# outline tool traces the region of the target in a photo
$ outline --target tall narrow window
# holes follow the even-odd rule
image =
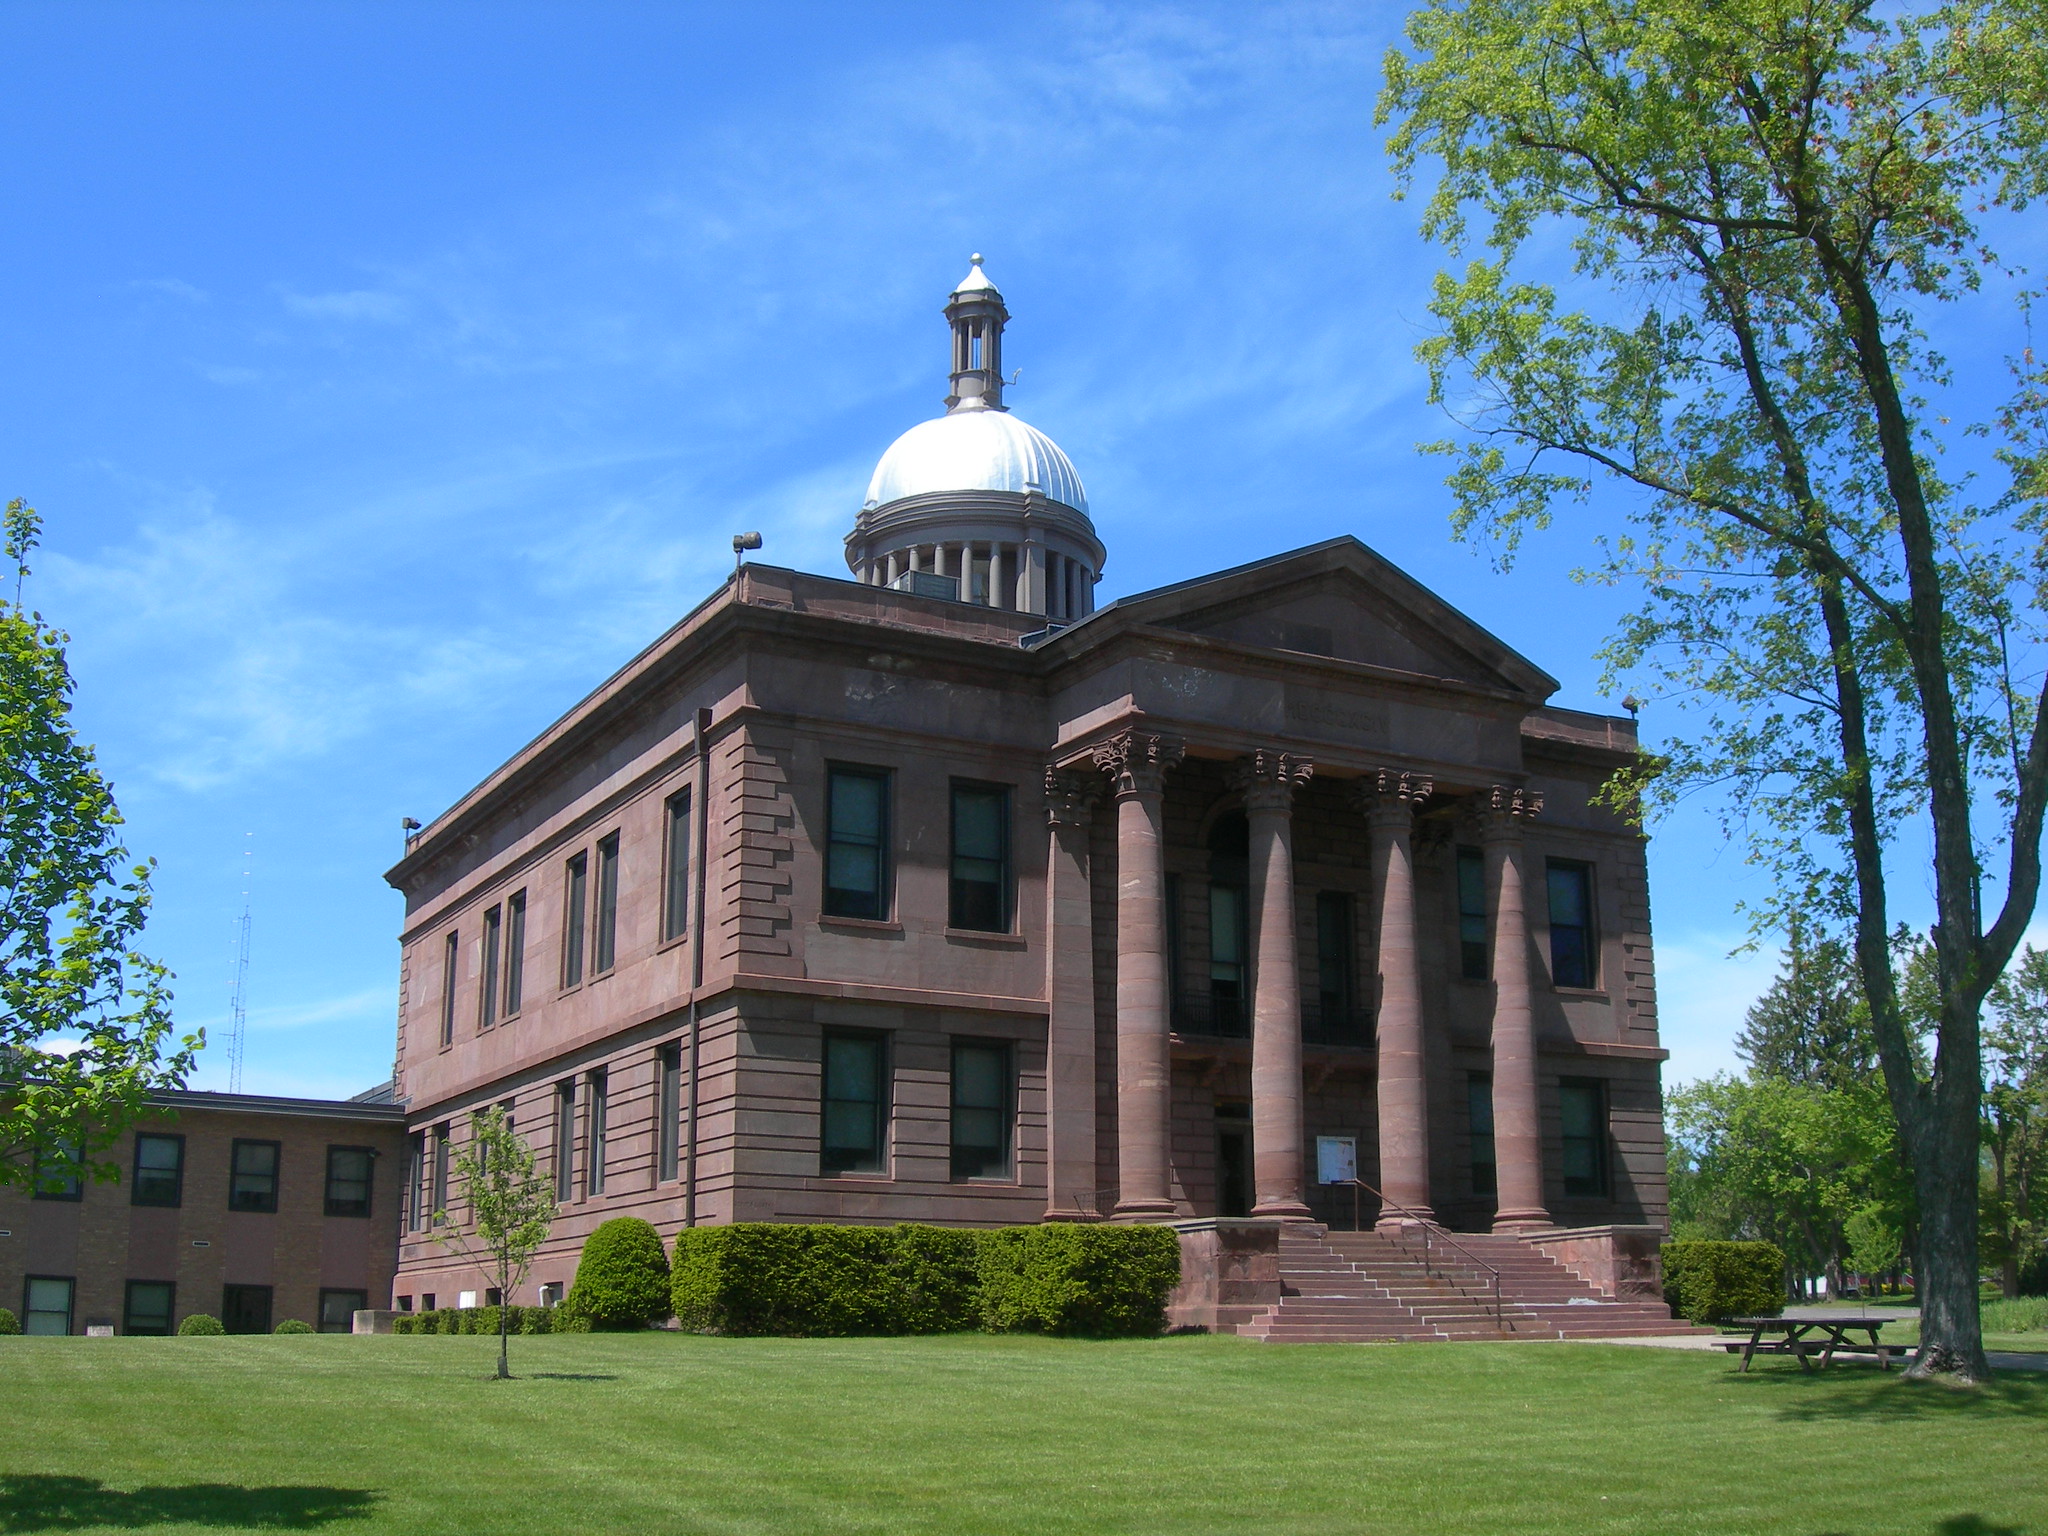
[[[451,1155],[451,1127],[446,1121],[433,1129],[430,1201],[428,1224],[432,1225],[435,1217],[446,1210],[448,1205],[449,1179]]]
[[[1352,902],[1347,892],[1319,892],[1316,904],[1319,1025],[1326,1039],[1347,1037],[1355,1028],[1353,988],[1355,973]]]
[[[371,1214],[372,1185],[375,1153],[370,1149],[361,1147],[331,1146],[327,1149],[327,1167],[324,1209],[327,1216],[366,1217]]]
[[[826,885],[824,908],[827,915],[878,920],[886,917],[888,778],[886,772],[833,765],[828,768]]]
[[[690,792],[687,788],[669,797],[666,802],[665,892],[663,926],[664,941],[682,938],[688,930],[690,891]]]
[[[566,988],[580,984],[583,978],[588,876],[588,856],[580,852],[567,861],[565,873],[565,899],[562,967],[562,985]]]
[[[558,1083],[556,1091],[556,1114],[554,1144],[554,1169],[557,1200],[564,1202],[572,1200],[575,1192],[574,1172],[576,1087],[572,1079]]]
[[[484,913],[481,966],[480,1011],[480,1027],[489,1029],[498,1019],[500,967],[502,956],[502,909],[494,905]]]
[[[1590,867],[1583,863],[1553,859],[1547,863],[1548,908],[1553,985],[1571,987],[1591,987],[1595,985],[1593,914]]]
[[[1607,1123],[1604,1084],[1596,1079],[1563,1080],[1560,1084],[1560,1114],[1562,1130],[1562,1166],[1564,1189],[1568,1195],[1604,1197],[1609,1193],[1607,1142]]]
[[[273,1213],[278,1208],[280,1144],[276,1140],[233,1140],[231,1155],[231,1181],[229,1207],[231,1211]]]
[[[1482,981],[1490,976],[1489,959],[1485,863],[1483,850],[1471,847],[1458,847],[1456,858],[1460,966],[1463,979]]]
[[[598,859],[593,964],[594,973],[602,974],[613,969],[616,957],[616,944],[620,837],[614,831],[597,844]]]
[[[678,1175],[680,1160],[680,1131],[682,1060],[682,1048],[680,1042],[672,1042],[661,1047],[659,1058],[660,1080],[658,1102],[658,1180],[673,1181]]]
[[[608,1109],[608,1087],[606,1073],[601,1069],[589,1073],[588,1092],[586,1155],[586,1194],[595,1198],[604,1192]]]
[[[1011,1134],[1014,1094],[1010,1047],[1004,1043],[955,1041],[952,1048],[951,1131],[951,1172],[954,1179],[1007,1178],[1011,1175]]]
[[[415,1133],[410,1137],[406,1186],[405,1228],[415,1231],[423,1230],[427,1224],[426,1216],[427,1192],[425,1187],[426,1171],[426,1138],[424,1133]]]
[[[503,1014],[509,1019],[520,1011],[523,999],[523,959],[525,943],[527,898],[524,890],[512,894],[506,905],[505,961],[503,991]]]
[[[131,1203],[138,1206],[179,1207],[182,1201],[182,1179],[185,1144],[183,1134],[141,1133],[135,1137],[133,1172],[131,1182]]]
[[[956,783],[952,787],[951,822],[952,853],[949,924],[956,929],[1007,932],[1010,926],[1009,859],[1009,790],[1003,786]]]
[[[444,941],[443,992],[441,1014],[440,1043],[444,1048],[452,1045],[456,1012],[456,994],[460,953],[458,931],[449,931]]]
[[[1467,1101],[1472,1189],[1475,1196],[1492,1197],[1497,1194],[1497,1177],[1491,1078],[1489,1074],[1474,1072],[1467,1076]]]
[[[1246,904],[1244,887],[1232,884],[1210,885],[1210,993],[1213,1021],[1217,1033],[1226,1035],[1243,1034],[1246,1022]]]
[[[884,1136],[887,1108],[884,1041],[877,1036],[828,1033],[823,1038],[821,1167],[825,1173],[882,1171],[885,1160]]]

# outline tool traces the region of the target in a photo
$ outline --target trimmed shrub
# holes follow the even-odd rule
[[[311,1334],[316,1331],[302,1320],[288,1318],[279,1322],[273,1329],[273,1335],[288,1335]]]
[[[893,1307],[898,1326],[890,1331],[908,1334],[928,1334],[970,1331],[979,1325],[979,1255],[984,1234],[976,1231],[906,1223],[893,1229],[896,1244],[890,1268],[897,1290]]]
[[[437,1308],[434,1314],[438,1321],[437,1331],[444,1335],[456,1335],[465,1331],[463,1313],[461,1309],[451,1307]]]
[[[687,1229],[679,1235],[670,1302],[682,1328],[741,1336],[856,1336],[894,1333],[900,1284],[893,1268],[897,1245],[892,1228],[756,1223],[741,1223],[723,1227]]]
[[[600,1330],[641,1329],[670,1315],[671,1270],[659,1235],[651,1224],[639,1218],[621,1217],[604,1222],[587,1238],[565,1307]]]
[[[21,1334],[21,1327],[17,1316],[9,1309],[0,1306],[0,1336],[9,1336]]]
[[[1773,1244],[1761,1242],[1691,1241],[1667,1243],[1661,1249],[1665,1298],[1676,1313],[1695,1323],[1716,1323],[1743,1316],[1775,1316],[1783,1310],[1785,1254]]]
[[[391,1331],[394,1335],[410,1335],[416,1332],[416,1315],[409,1313],[399,1312],[392,1318]]]
[[[543,1306],[516,1307],[519,1333],[530,1335],[548,1334],[552,1331],[553,1309]]]
[[[983,1326],[990,1331],[1032,1331],[1056,1335],[1103,1338],[1157,1335],[1165,1326],[1165,1301],[1180,1277],[1178,1233],[1164,1226],[1049,1223],[985,1234],[981,1249],[981,1305]]]
[[[212,1316],[204,1314],[193,1314],[186,1317],[180,1324],[177,1331],[179,1336],[224,1336],[225,1330],[222,1324]]]

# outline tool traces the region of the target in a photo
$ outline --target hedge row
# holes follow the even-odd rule
[[[975,1231],[905,1224],[891,1228],[743,1223],[680,1232],[672,1268],[671,1306],[682,1328],[730,1335],[831,1336],[922,1334],[979,1329],[1099,1337],[1157,1334],[1164,1327],[1164,1301],[1180,1277],[1178,1237],[1167,1227],[1057,1224]]]
[[[470,1308],[445,1308],[394,1315],[392,1326],[393,1334],[457,1334],[498,1335],[500,1307],[483,1306]],[[589,1331],[589,1322],[558,1317],[558,1309],[539,1306],[515,1306],[504,1309],[506,1330],[511,1333],[530,1334]]]
[[[1674,1312],[1695,1323],[1721,1323],[1738,1316],[1776,1316],[1783,1309],[1785,1292],[1785,1256],[1779,1248],[1767,1242],[1683,1241],[1664,1244],[1661,1249],[1665,1299]]]

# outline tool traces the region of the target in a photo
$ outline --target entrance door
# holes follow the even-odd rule
[[[272,1288],[267,1286],[229,1285],[224,1287],[221,1322],[227,1334],[268,1334],[271,1330]]]
[[[1252,1202],[1251,1143],[1248,1106],[1218,1105],[1216,1112],[1217,1138],[1217,1216],[1241,1217],[1249,1214]]]

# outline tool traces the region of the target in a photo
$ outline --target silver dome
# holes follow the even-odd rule
[[[912,496],[958,491],[1034,492],[1086,515],[1087,501],[1081,480],[1070,460],[1049,437],[1005,411],[988,409],[964,409],[921,423],[900,436],[883,455],[872,477],[864,506],[869,510]]]

